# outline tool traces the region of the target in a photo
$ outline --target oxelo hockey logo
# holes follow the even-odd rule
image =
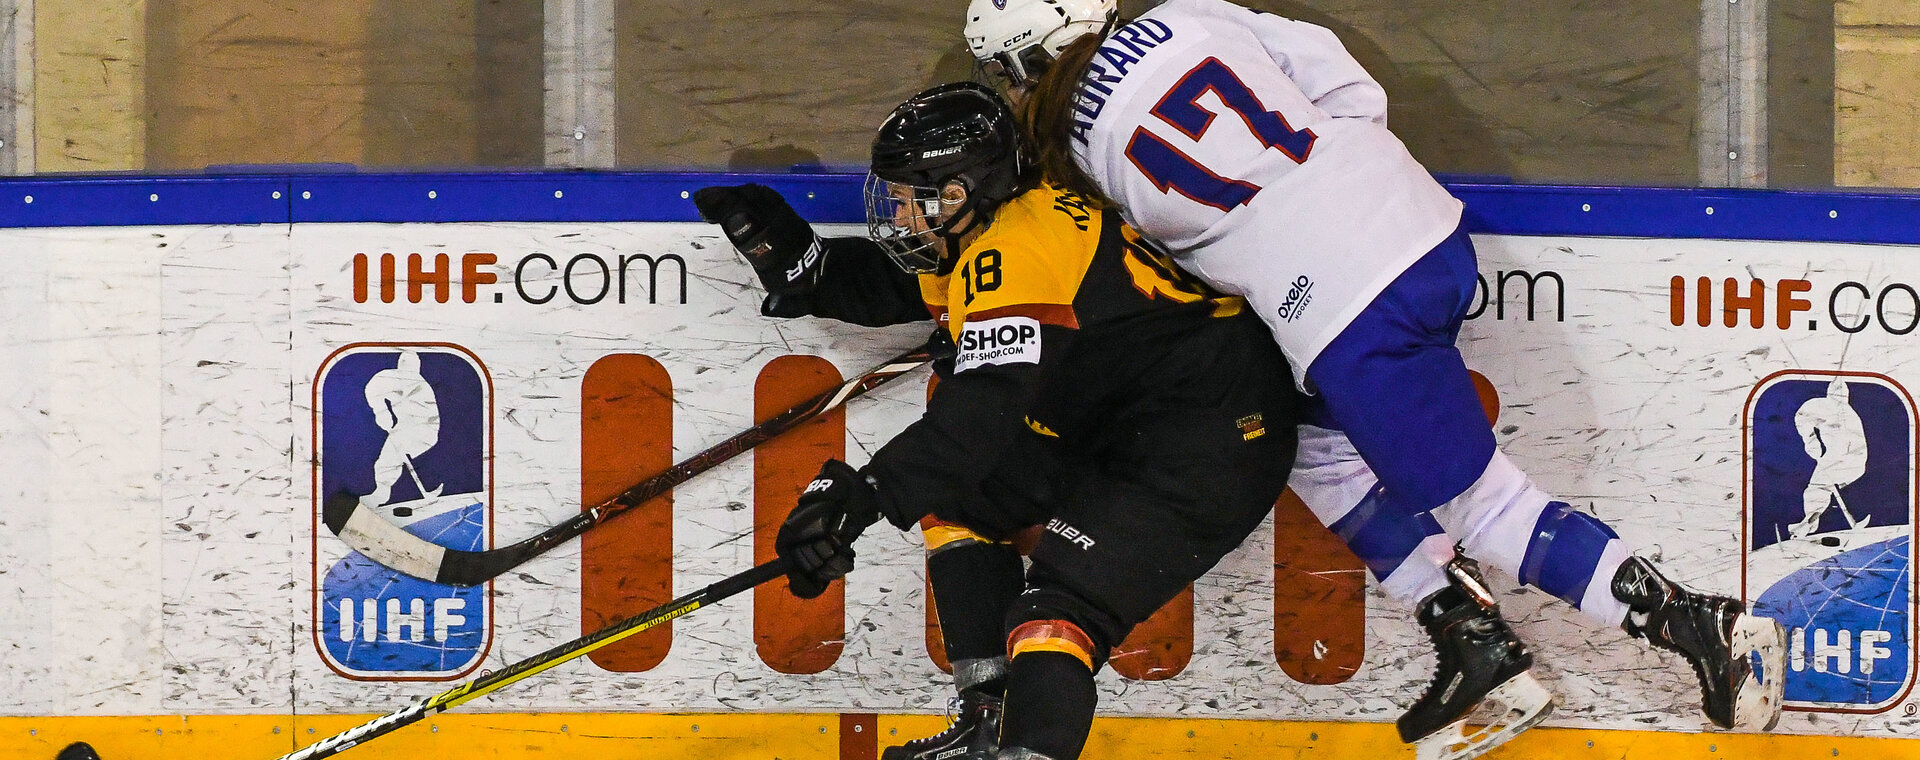
[[[1305,310],[1312,300],[1313,281],[1305,275],[1301,275],[1289,284],[1288,290],[1281,304],[1277,310],[1278,315],[1283,321],[1291,322],[1298,318]]]
[[[344,490],[361,496],[361,505],[412,534],[447,547],[470,551],[487,549],[491,530],[491,384],[484,367],[473,354],[450,344],[358,344],[338,350],[323,363],[316,376],[314,399],[315,492],[314,625],[316,646],[325,663],[345,677],[368,680],[456,679],[479,665],[491,641],[489,586],[458,588],[415,579],[386,568],[344,546],[319,522],[324,496]]]
[[[1762,381],[1749,398],[1746,415],[1746,521],[1744,541],[1744,597],[1755,614],[1779,620],[1789,632],[1785,698],[1788,709],[1829,712],[1883,712],[1904,700],[1915,679],[1914,569],[1912,559],[1916,503],[1915,409],[1910,395],[1889,377],[1864,373],[1798,371],[1781,372]]]

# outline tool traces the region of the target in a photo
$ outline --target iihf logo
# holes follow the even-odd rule
[[[323,363],[315,379],[314,624],[316,645],[324,661],[340,675],[361,680],[445,680],[461,677],[479,665],[491,643],[489,586],[460,588],[412,578],[377,564],[340,543],[320,522],[323,496],[343,489],[363,496],[360,504],[413,534],[448,547],[471,551],[489,549],[491,526],[491,385],[484,366],[469,352],[452,345],[357,344],[338,350]]]
[[[1746,414],[1747,485],[1743,593],[1754,613],[1780,621],[1788,630],[1789,654],[1784,694],[1787,708],[1822,712],[1882,712],[1906,697],[1915,677],[1914,569],[1911,554],[1915,528],[1915,411],[1911,397],[1892,379],[1869,373],[1788,371],[1763,379],[1749,399]]]

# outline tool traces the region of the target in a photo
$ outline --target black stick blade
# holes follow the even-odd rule
[[[323,502],[322,521],[333,534],[339,535],[359,502],[359,497],[346,490],[340,490],[326,497]]]

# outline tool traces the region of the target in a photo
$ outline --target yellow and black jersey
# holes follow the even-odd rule
[[[996,210],[992,224],[970,244],[948,275],[923,275],[918,279],[922,299],[956,345],[955,372],[993,364],[1037,363],[1045,352],[1041,327],[1099,331],[1124,323],[1129,331],[1151,328],[1140,321],[1157,322],[1176,331],[1190,328],[1195,318],[1233,316],[1244,309],[1242,299],[1221,295],[1172,265],[1167,257],[1151,248],[1111,210],[1101,210],[1068,191],[1045,185],[1014,198]]]
[[[954,345],[951,362],[923,417],[876,452],[866,471],[879,482],[885,514],[903,528],[927,514],[945,515],[956,504],[978,498],[977,488],[1018,436],[1038,433],[1073,449],[1097,448],[1106,422],[1140,408],[1204,405],[1259,366],[1278,351],[1239,298],[1220,294],[1180,270],[1125,225],[1117,214],[1050,185],[1042,185],[1002,204],[948,274],[913,277],[898,272],[873,243],[848,239],[829,240],[823,278],[811,298],[811,313],[866,325],[895,324],[931,316]],[[1256,382],[1288,383],[1284,372]]]

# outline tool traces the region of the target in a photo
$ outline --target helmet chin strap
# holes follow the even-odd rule
[[[962,239],[984,224],[986,214],[977,213],[977,204],[974,196],[969,194],[956,210],[951,219],[966,216],[970,217],[962,229],[953,229],[946,223],[942,223],[934,232],[944,243],[945,250],[936,274],[943,276],[950,274],[962,252]]]

